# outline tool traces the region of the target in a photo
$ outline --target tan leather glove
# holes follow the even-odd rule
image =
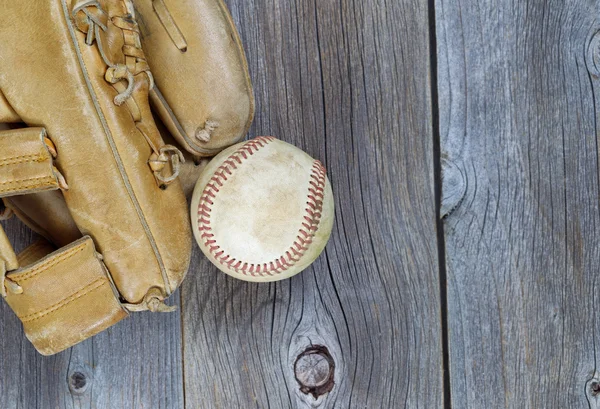
[[[186,201],[178,177],[182,155],[177,148],[165,144],[153,121],[148,102],[148,93],[153,87],[153,79],[143,51],[131,0],[39,0],[35,2],[0,0],[0,122],[22,122],[31,127],[0,132],[0,198],[15,198],[61,191],[73,222],[82,238],[58,234],[61,250],[47,254],[51,249],[39,244],[27,249],[18,258],[0,229],[0,292],[22,322],[27,336],[41,353],[47,355],[61,351],[99,332],[127,316],[128,312],[148,309],[154,311],[169,310],[162,301],[176,290],[187,272],[190,257],[191,239]],[[47,221],[47,227],[69,225],[68,216]],[[40,218],[41,206],[29,206],[30,213],[25,219]]]

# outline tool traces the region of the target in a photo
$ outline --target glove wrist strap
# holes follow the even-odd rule
[[[45,255],[51,249],[45,249],[36,244],[24,251],[19,257],[22,264],[29,263],[28,267],[22,267],[4,274],[4,284],[9,283],[17,289],[5,288],[5,300],[22,322],[27,337],[42,355],[52,355],[72,346],[102,331],[128,316],[128,312],[121,305],[116,291],[90,237],[87,236],[69,245],[49,254]],[[41,255],[45,256],[31,264],[29,262]]]

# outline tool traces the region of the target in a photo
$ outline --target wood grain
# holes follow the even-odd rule
[[[374,1],[228,0],[246,48],[257,101],[257,116],[250,135],[273,135],[297,145],[325,163],[336,197],[337,214],[331,243],[313,266],[293,279],[271,284],[249,284],[227,277],[196,254],[192,273],[183,287],[185,391],[188,408],[440,408],[442,404],[442,353],[433,171],[433,144],[430,103],[428,13],[426,2],[382,0]],[[336,365],[333,391],[317,399],[301,392],[293,371],[297,355],[311,345],[327,346]]]
[[[436,0],[441,141],[445,167],[445,229],[448,281],[448,314],[452,408],[598,408],[597,398],[588,392],[597,368],[599,317],[594,313],[598,301],[599,229],[598,97],[600,83],[596,67],[598,47],[594,35],[599,29],[598,1],[494,1]]]

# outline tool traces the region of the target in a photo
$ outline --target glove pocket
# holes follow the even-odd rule
[[[6,269],[0,270],[2,291],[6,301],[23,324],[26,336],[42,355],[52,355],[64,350],[104,330],[128,316],[128,312],[121,305],[118,294],[104,265],[95,249],[92,239],[86,236],[70,245],[49,254],[27,266],[6,273]],[[25,262],[35,258],[35,252],[40,253],[39,247],[26,249],[18,261]]]

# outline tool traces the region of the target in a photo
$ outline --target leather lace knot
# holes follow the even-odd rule
[[[173,312],[177,310],[177,306],[169,306],[164,303],[164,298],[161,291],[156,288],[151,288],[146,295],[141,303],[137,304],[123,304],[124,308],[131,312],[151,311],[152,312]]]
[[[123,16],[115,16],[109,19],[113,25],[123,31],[125,43],[121,51],[125,58],[125,63],[116,63],[110,60],[103,43],[101,33],[107,31],[109,18],[107,13],[102,9],[98,1],[81,1],[73,10],[72,14],[75,24],[79,30],[86,34],[86,44],[91,45],[96,42],[100,54],[104,62],[108,67],[105,78],[109,83],[114,84],[122,80],[126,80],[128,84],[127,88],[115,97],[114,103],[120,107],[133,93],[135,85],[134,77],[142,72],[147,75],[150,89],[154,88],[154,80],[142,49],[138,24],[130,13]]]
[[[171,145],[164,145],[159,149],[159,153],[153,153],[150,158],[149,164],[157,180],[163,185],[167,185],[173,182],[178,177],[180,170],[180,164],[185,162],[185,158],[179,149]],[[163,175],[163,171],[168,163],[170,163],[172,171],[170,175],[167,176]]]

